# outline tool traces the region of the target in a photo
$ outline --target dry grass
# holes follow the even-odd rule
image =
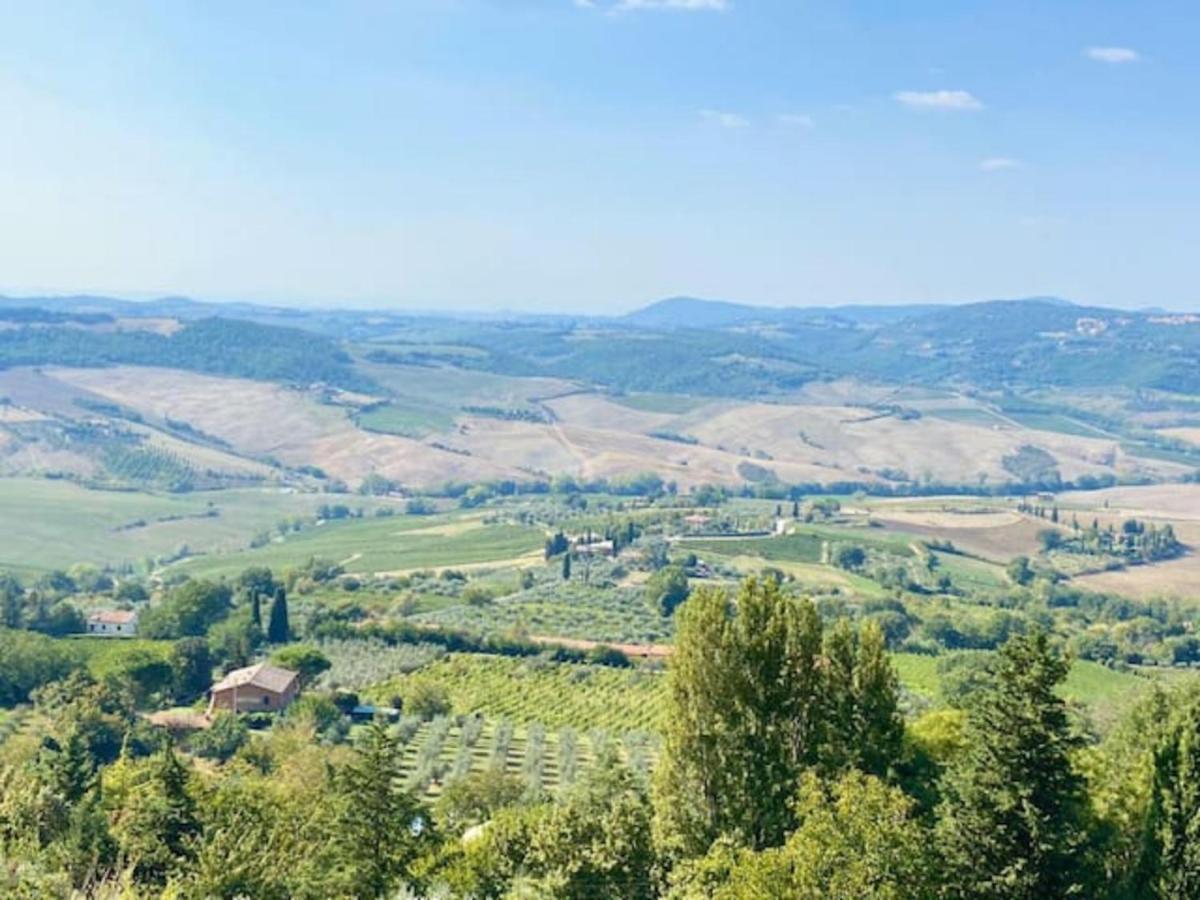
[[[346,406],[322,404],[312,393],[267,383],[168,370],[125,366],[106,369],[46,369],[47,377],[27,375],[14,401],[29,409],[66,408],[79,415],[73,399],[78,393],[131,407],[151,419],[178,418],[229,443],[242,456],[275,458],[290,466],[315,465],[352,485],[374,472],[412,486],[506,478],[524,479],[565,473],[584,478],[611,478],[652,472],[685,488],[700,483],[744,483],[744,465],[749,461],[789,483],[872,480],[883,469],[903,470],[913,477],[929,476],[948,482],[1005,481],[1002,459],[1027,443],[1051,452],[1065,478],[1113,472],[1126,475],[1175,473],[1179,466],[1130,458],[1112,441],[1037,431],[998,421],[994,426],[924,416],[913,420],[881,415],[849,401],[858,384],[838,382],[811,389],[800,404],[712,401],[678,414],[638,410],[595,393],[572,393],[570,384],[552,379],[521,379],[460,370],[394,366],[367,367],[393,391],[445,409],[458,422],[452,431],[421,440],[357,429]],[[546,424],[464,415],[460,407],[471,405],[552,410],[557,420]],[[671,432],[696,438],[697,445],[654,438],[649,432]],[[883,401],[895,394],[873,390],[865,399]],[[11,376],[2,373],[0,391]],[[215,468],[230,469],[227,459]]]
[[[1114,571],[1081,576],[1072,579],[1072,584],[1093,591],[1118,594],[1139,599],[1149,599],[1165,597],[1190,598],[1200,596],[1200,554],[1191,552],[1181,558]]]

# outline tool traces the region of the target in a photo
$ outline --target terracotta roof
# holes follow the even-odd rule
[[[104,610],[89,614],[88,621],[92,623],[116,625],[123,625],[130,624],[136,621],[137,617],[137,612],[132,610]]]
[[[296,672],[262,663],[256,665],[231,671],[218,683],[213,686],[212,691],[214,692],[252,685],[276,693],[283,693],[298,676]]]

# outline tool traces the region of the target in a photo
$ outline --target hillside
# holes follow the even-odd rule
[[[774,310],[676,297],[620,319],[523,316],[493,319],[283,310],[236,305],[226,311],[254,319],[213,317],[214,305],[171,299],[144,304],[88,297],[0,302],[0,473],[71,478],[83,484],[181,490],[278,483],[305,487],[315,480],[355,487],[372,475],[416,489],[480,480],[545,481],[563,474],[590,482],[652,474],[677,485],[851,485],[910,494],[939,486],[977,490],[1016,484],[1058,486],[1179,479],[1200,466],[1200,448],[1188,431],[1200,425],[1200,402],[1187,393],[1197,374],[1200,325],[1193,317],[1111,311],[1042,298],[946,306]]]

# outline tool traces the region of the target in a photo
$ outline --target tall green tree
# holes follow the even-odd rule
[[[261,630],[262,626],[261,601],[261,595],[257,590],[252,590],[250,596],[250,600],[251,622],[253,626]]]
[[[564,553],[562,565],[562,580],[569,580],[571,576],[571,552],[569,549]]]
[[[871,776],[852,771],[830,784],[811,772],[803,778],[795,803],[799,825],[783,846],[758,852],[739,850],[719,841],[706,857],[682,867],[672,875],[671,900],[849,900],[926,900],[936,894],[936,862],[927,830],[915,816],[913,801],[901,791]]]
[[[1192,692],[1175,710],[1153,753],[1152,778],[1142,854],[1137,881],[1147,888],[1150,896],[1183,900],[1200,896],[1200,694]]]
[[[965,748],[945,776],[938,832],[946,860],[951,896],[1035,900],[1079,894],[1084,883],[1079,861],[1084,841],[1083,817],[1085,808],[1083,780],[1072,765],[1071,754],[1081,742],[1070,726],[1064,701],[1055,693],[1068,671],[1069,663],[1052,648],[1045,632],[1013,637],[998,651],[991,675],[983,688],[973,695],[965,735]]]
[[[802,770],[818,761],[823,738],[824,712],[820,619],[811,603],[784,596],[776,584],[749,579],[743,585],[732,608],[723,590],[701,588],[677,612],[677,638],[668,676],[667,712],[662,756],[655,772],[655,828],[662,851],[672,856],[701,856],[718,836],[725,835],[753,849],[779,845],[796,825],[791,806]]]
[[[168,659],[172,674],[172,690],[176,699],[187,703],[205,693],[212,684],[213,662],[207,641],[202,638],[186,638],[175,642],[172,646]]]
[[[282,586],[276,589],[270,610],[267,637],[269,643],[284,643],[288,641],[290,633],[289,618],[286,594],[286,590]]]
[[[838,621],[826,636],[824,643],[825,673],[829,705],[826,730],[827,746],[824,763],[834,769],[852,768],[881,777],[886,777],[901,755],[904,730],[899,708],[899,688],[897,676],[886,653],[886,639],[877,622],[869,621],[856,629],[846,618]]]
[[[137,790],[131,793],[127,804],[117,817],[114,828],[123,856],[134,868],[139,878],[151,882],[161,882],[171,875],[183,871],[194,858],[197,840],[201,837],[201,824],[191,786],[191,774],[169,744],[160,754],[149,762]]]
[[[368,727],[356,758],[338,772],[337,783],[340,801],[339,836],[346,849],[347,865],[359,870],[360,896],[384,897],[407,875],[412,862],[420,851],[422,827],[427,833],[428,825],[418,800],[401,785],[401,746],[382,723],[374,722]]]

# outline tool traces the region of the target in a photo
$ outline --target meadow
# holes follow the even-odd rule
[[[333,521],[280,537],[263,547],[238,552],[186,560],[174,567],[192,576],[214,577],[234,575],[247,567],[261,565],[280,571],[302,565],[312,558],[334,561],[350,573],[399,573],[416,570],[504,563],[516,564],[540,560],[546,533],[535,527],[503,524],[486,526],[476,518],[455,521],[433,517],[391,516]]]
[[[193,552],[216,553],[235,551],[246,546],[257,532],[273,527],[280,520],[299,516],[311,518],[326,497],[270,488],[253,488],[179,494],[90,490],[60,479],[2,478],[0,486],[0,566],[28,576],[84,561],[98,565],[141,564],[147,559],[173,554],[183,545]]]

